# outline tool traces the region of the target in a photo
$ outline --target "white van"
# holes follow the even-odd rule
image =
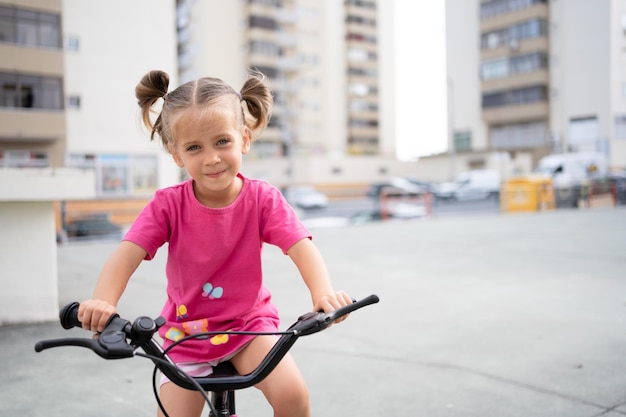
[[[553,178],[554,187],[568,187],[574,185],[579,185],[583,180],[603,177],[608,174],[608,160],[604,154],[593,152],[577,152],[575,153],[554,154],[543,157],[539,162],[536,171],[539,174],[547,175]]]
[[[553,154],[543,157],[539,162],[535,172],[538,174],[548,176],[552,178],[555,191],[556,207],[577,207],[581,196],[581,186],[585,181],[608,176],[608,159],[604,154],[595,152],[576,152],[574,153]]]
[[[492,198],[498,198],[501,184],[501,177],[499,171],[492,169],[482,169],[463,172],[458,175],[454,182],[448,183],[443,183],[436,187],[433,193],[438,199],[461,200],[474,200]]]

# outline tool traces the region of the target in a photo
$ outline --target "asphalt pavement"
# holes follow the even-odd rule
[[[616,417],[626,415],[626,207],[521,214],[495,214],[394,221],[313,230],[314,239],[326,259],[336,286],[358,299],[375,292],[381,299],[380,303],[355,312],[348,320],[322,333],[300,339],[292,350],[310,386],[313,416],[448,416]],[[151,389],[152,364],[140,358],[105,361],[85,349],[64,347],[36,353],[33,348],[37,340],[67,336],[90,336],[80,329],[65,331],[55,322],[0,327],[0,417],[155,416],[156,406]],[[59,293],[61,304],[89,297],[99,270],[116,243],[109,241],[64,244],[58,249]],[[286,328],[297,316],[311,309],[308,293],[290,260],[274,247],[264,249],[265,275]],[[152,261],[143,263],[129,285],[119,307],[121,315],[131,320],[140,315],[157,316],[164,298],[164,250]],[[273,415],[258,391],[252,389],[238,393],[238,415],[245,417]]]

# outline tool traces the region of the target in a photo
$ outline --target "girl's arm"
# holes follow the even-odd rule
[[[344,291],[335,291],[332,286],[328,271],[321,255],[314,243],[308,238],[304,238],[292,246],[287,252],[290,257],[298,269],[303,279],[311,294],[313,305],[313,311],[323,311],[328,312],[352,303],[351,299]],[[337,321],[342,321],[345,317]]]
[[[144,249],[134,243],[127,241],[122,241],[121,243],[108,259],[102,269],[91,299],[80,302],[78,317],[84,328],[97,332],[102,332],[110,316],[116,313],[116,306],[130,278],[145,257],[147,253]]]

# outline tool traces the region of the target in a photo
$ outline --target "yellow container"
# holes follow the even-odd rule
[[[555,208],[555,199],[552,178],[543,176],[528,176],[512,178],[503,183],[500,194],[500,207],[502,212],[529,212],[536,211],[551,210]]]

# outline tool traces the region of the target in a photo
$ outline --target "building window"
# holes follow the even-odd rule
[[[270,79],[274,79],[278,78],[279,73],[278,69],[274,67],[264,66],[260,65],[255,67],[254,70],[260,72],[268,78]]]
[[[353,83],[348,86],[348,90],[351,96],[360,97],[371,95],[377,95],[378,91],[377,87],[369,85],[362,83]]]
[[[51,109],[63,109],[62,94],[62,79],[54,77],[46,77],[9,73],[0,73],[0,107],[28,108]]]
[[[356,6],[361,8],[376,9],[376,5],[375,1],[361,0],[345,0],[344,4],[347,6]]]
[[[248,3],[251,4],[256,4],[263,5],[271,7],[279,7],[280,5],[278,0],[248,0]]]
[[[503,78],[517,74],[532,72],[538,70],[547,68],[548,64],[547,54],[539,52],[526,54],[509,57],[493,59],[484,62],[481,66],[481,76],[483,80],[487,80]]]
[[[472,136],[470,131],[458,131],[453,133],[454,147],[454,151],[464,151],[471,150],[471,136]]]
[[[349,61],[354,62],[361,62],[374,61],[377,59],[377,55],[375,52],[366,50],[367,49],[355,48],[348,48],[347,56]]]
[[[69,95],[67,99],[67,106],[68,108],[79,109],[81,103],[80,96],[74,95]]]
[[[545,101],[547,100],[547,86],[534,86],[525,88],[487,93],[483,94],[482,99],[482,109],[492,108],[513,105],[517,105]]]
[[[348,15],[345,19],[346,23],[355,23],[361,25],[373,27],[376,27],[376,20],[372,18],[368,18],[363,16],[352,15]]]
[[[6,6],[0,6],[0,42],[9,42],[24,45],[44,47],[59,48],[61,47],[60,15]]]
[[[547,143],[547,130],[544,122],[531,122],[527,123],[506,125],[492,127],[491,132],[491,145],[493,149],[507,150],[516,149],[525,149],[545,146]]]
[[[68,160],[68,166],[73,168],[94,170],[96,175],[96,194],[100,197],[118,197],[152,195],[157,188],[158,168],[158,160],[156,156],[150,155],[105,155],[83,154],[70,154]]]
[[[0,150],[0,167],[7,168],[44,168],[49,166],[49,158],[47,153],[42,151],[14,150]]]
[[[375,78],[378,76],[378,72],[376,69],[359,67],[349,67],[348,70],[348,75],[353,76],[360,76],[364,77]]]
[[[278,30],[278,25],[275,19],[269,17],[256,15],[251,15],[249,18],[249,28],[258,28],[270,30]]]
[[[355,128],[374,128],[378,127],[378,121],[376,120],[363,119],[353,118],[349,118],[348,123],[349,126]]]
[[[365,101],[359,100],[353,100],[348,103],[349,109],[352,112],[378,112],[378,107],[377,103],[373,103]]]
[[[346,36],[346,40],[351,41],[355,41],[367,43],[372,44],[376,44],[377,42],[377,38],[376,36],[372,34],[368,34],[352,32],[348,32]]]
[[[78,51],[80,48],[80,44],[79,37],[77,36],[67,36],[66,39],[65,44],[66,42],[65,48],[70,51]]]
[[[273,42],[266,41],[260,40],[252,40],[250,43],[250,50],[252,53],[256,53],[264,55],[273,56],[277,56],[280,54],[280,50],[277,44]]]
[[[480,4],[480,13],[481,19],[484,19],[496,16],[502,14],[508,13],[527,8],[538,4],[547,3],[547,0],[494,0],[486,2]]]
[[[481,49],[494,49],[503,46],[515,47],[519,45],[519,42],[523,40],[547,36],[548,32],[548,22],[544,19],[533,19],[501,29],[481,34]]]

